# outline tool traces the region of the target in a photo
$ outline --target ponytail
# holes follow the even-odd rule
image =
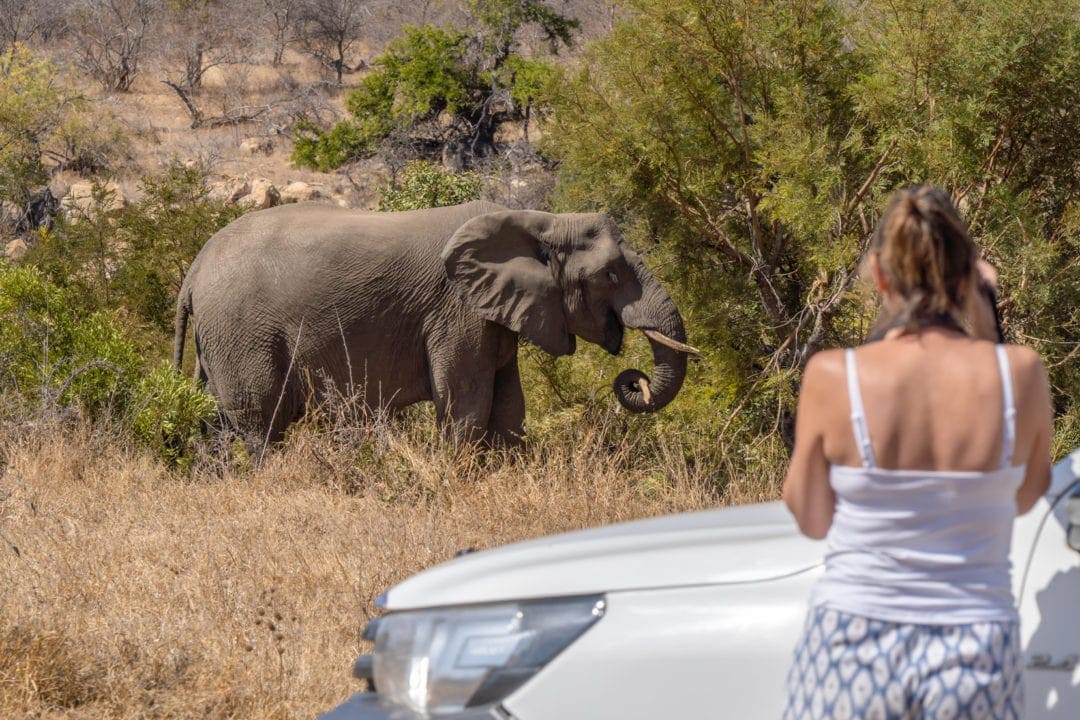
[[[879,318],[872,335],[882,334],[886,328],[901,326],[909,329],[928,321],[948,321],[960,327],[965,296],[974,282],[977,251],[959,214],[944,191],[930,186],[914,186],[897,192],[876,227],[871,242],[870,251],[876,254],[897,303]]]

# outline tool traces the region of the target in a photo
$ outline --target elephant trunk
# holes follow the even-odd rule
[[[697,351],[685,343],[686,336],[681,317],[676,306],[659,282],[638,265],[637,270],[643,289],[642,297],[619,310],[620,319],[626,328],[641,329],[649,339],[653,351],[654,368],[651,378],[636,368],[625,370],[616,377],[613,389],[620,404],[632,413],[653,412],[665,407],[677,395],[685,379],[688,355],[698,355]]]

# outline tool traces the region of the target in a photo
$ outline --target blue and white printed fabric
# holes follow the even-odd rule
[[[879,621],[819,606],[811,608],[788,678],[788,700],[783,720],[1020,720],[1023,716],[1023,689],[1018,624],[1010,622],[984,622],[950,625],[923,625]]]

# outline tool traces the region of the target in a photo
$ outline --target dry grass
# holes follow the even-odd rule
[[[427,437],[426,422],[402,428],[379,423],[348,431],[300,429],[257,470],[208,454],[188,477],[171,470],[101,427],[14,429],[0,437],[0,717],[129,718],[301,718],[331,707],[358,688],[347,672],[361,646],[358,636],[380,591],[416,571],[448,558],[463,547],[487,547],[542,534],[718,504],[711,480],[691,471],[680,453],[659,448],[646,463],[627,443],[613,445],[599,429],[573,442],[540,443],[516,458],[457,452]]]

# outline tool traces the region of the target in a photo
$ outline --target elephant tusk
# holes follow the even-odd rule
[[[650,339],[660,344],[670,348],[690,355],[692,359],[701,360],[703,357],[700,351],[693,347],[675,340],[658,331],[650,329],[645,329],[641,331]]]
[[[645,405],[650,405],[652,402],[652,395],[649,386],[648,380],[644,378],[640,378],[637,382],[644,399]]]

